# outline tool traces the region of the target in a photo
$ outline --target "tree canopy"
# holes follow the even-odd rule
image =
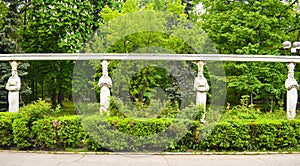
[[[200,52],[204,53],[204,49],[207,37],[201,28],[196,25],[192,27],[191,22],[188,22],[185,12],[185,7],[180,0],[156,1],[151,1],[147,2],[135,0],[128,0],[122,6],[120,11],[106,6],[101,13],[103,21],[100,25],[98,30],[86,45],[85,52],[132,53],[175,53],[179,54],[186,53],[193,53]],[[179,88],[174,81],[174,76],[183,80],[190,80],[190,83],[186,82],[185,86],[192,89],[193,85],[192,83],[194,76],[193,71],[179,72],[171,76],[166,70],[172,70],[167,66],[172,66],[171,62],[141,62],[133,61],[125,62],[112,62],[110,66],[111,75],[115,78],[113,92],[117,96],[122,96],[121,94],[131,94],[128,96],[123,96],[125,100],[126,98],[143,103],[147,103],[147,99],[157,93],[158,88],[168,95],[164,98],[169,98],[173,103],[178,100],[192,95],[190,91],[181,89],[180,96],[178,90]],[[95,63],[97,71],[101,71],[100,63]],[[100,78],[101,72],[96,75],[96,81]],[[182,67],[192,65],[193,64],[180,64]],[[130,85],[130,90],[127,92],[126,84]]]
[[[275,0],[255,1],[257,0],[241,1],[229,1],[215,0],[213,1],[204,1],[206,13],[202,15],[200,23],[207,33],[215,45],[219,53],[228,54],[247,54],[270,55],[279,55],[284,53],[282,49],[282,42],[286,40],[296,40],[297,36],[292,30],[296,28],[300,23],[299,16],[299,12],[288,4]],[[240,63],[234,62],[225,64],[225,68],[227,77],[229,90],[228,97],[228,101],[239,101],[234,96],[249,95],[262,101],[263,105],[268,105],[275,100],[280,103],[283,103],[285,91],[283,84],[287,74],[287,70],[284,64],[276,63],[258,63],[254,62]]]
[[[22,12],[19,7],[22,1],[9,1],[9,3],[5,3],[4,1],[0,1],[0,54],[5,54],[20,53],[22,52],[21,41],[22,43],[22,38],[20,34],[20,30],[22,29]],[[5,86],[6,82],[11,74],[11,68],[8,62],[0,62],[0,111],[5,111],[7,107],[7,91],[5,90]],[[22,87],[20,93],[23,97],[20,102],[22,105],[26,99],[31,92],[30,88],[27,87],[26,81],[22,80]],[[28,73],[26,71],[29,65],[26,61],[19,64],[19,68],[18,75],[25,78]]]

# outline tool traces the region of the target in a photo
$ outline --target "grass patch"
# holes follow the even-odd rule
[[[72,101],[63,101],[63,106],[60,107],[60,112],[55,116],[66,116],[73,115],[77,115],[74,102]]]

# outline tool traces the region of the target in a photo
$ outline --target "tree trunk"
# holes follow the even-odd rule
[[[44,100],[44,80],[42,80],[41,85],[41,94],[42,92],[41,96],[42,94],[42,100]]]
[[[145,78],[143,78],[144,74],[141,76],[142,81],[143,79],[145,80],[140,82],[144,85],[143,86],[142,90],[138,93],[139,95],[138,99],[139,97],[139,102],[143,102],[145,93],[148,85],[148,79],[149,73],[148,69],[146,69]]]
[[[35,90],[36,96],[35,94],[35,99],[38,99],[38,82],[36,80],[35,86]]]
[[[35,100],[35,98],[37,94],[35,90],[35,85],[37,82],[36,83],[35,73],[33,65],[31,65],[31,74],[32,72],[31,79],[31,83],[30,87],[32,90],[32,96],[31,94],[30,98],[31,101]]]
[[[56,93],[55,89],[53,90],[52,90],[51,94],[51,98],[52,106],[54,109],[57,105],[56,97]]]
[[[59,105],[62,106],[64,105],[62,104],[63,98],[63,94],[61,86],[60,86],[57,98],[59,100],[57,100]]]

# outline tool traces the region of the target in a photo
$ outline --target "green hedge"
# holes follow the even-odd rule
[[[167,118],[145,119],[137,119],[110,117],[104,118],[96,116],[81,118],[77,116],[56,117],[46,117],[33,121],[25,117],[12,113],[0,113],[0,147],[5,148],[17,147],[19,149],[42,149],[46,150],[57,149],[79,148],[87,150],[98,151],[152,151],[163,150],[167,148],[170,150],[184,151],[188,149],[201,150],[226,151],[230,150],[239,151],[258,151],[265,150],[294,149],[299,148],[300,142],[300,120],[295,120],[249,121],[233,120],[235,121],[220,122],[210,126],[203,126],[199,123],[194,121],[180,120]]]
[[[121,119],[116,117],[104,118],[92,116],[83,119],[82,123],[84,127],[89,134],[90,138],[93,139],[103,147],[113,151],[155,151],[164,150],[168,148],[168,147],[175,148],[175,143],[181,139],[188,131],[188,128],[196,122],[184,120],[179,120],[166,118],[144,119],[137,119],[123,118]],[[96,149],[94,146],[92,149]]]
[[[204,140],[199,142],[196,148],[193,149],[205,150],[206,149],[220,151],[228,150],[243,151],[249,151],[274,150],[295,148],[299,148],[300,142],[300,120],[295,120],[287,121],[289,120],[256,121],[240,121],[236,121],[220,122],[215,127],[211,134]]]
[[[63,148],[61,149],[70,148],[77,148],[85,146],[84,141],[87,134],[86,133],[83,129],[82,125],[80,124],[80,120],[78,117],[74,116],[70,116],[68,117],[51,118],[43,119],[39,120],[33,123],[32,130],[32,134],[35,136],[34,147],[39,148],[48,149]]]

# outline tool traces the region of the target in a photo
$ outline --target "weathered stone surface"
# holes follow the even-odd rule
[[[202,105],[204,110],[204,113],[201,119],[201,122],[205,122],[205,113],[206,109],[207,91],[209,91],[209,86],[207,81],[203,74],[204,61],[198,61],[197,66],[198,64],[198,75],[195,79],[194,84],[194,88],[197,92],[196,97],[196,105]]]
[[[8,94],[9,112],[18,112],[19,108],[19,91],[21,87],[21,81],[17,73],[17,65],[18,65],[16,61],[14,61],[10,63],[12,68],[12,75],[8,80],[7,84],[6,85],[6,90],[10,91],[9,92]]]
[[[287,66],[289,71],[288,72],[288,77],[285,82],[285,87],[287,90],[287,118],[290,119],[294,119],[296,116],[296,107],[298,98],[298,94],[297,90],[299,87],[299,86],[295,78],[294,77],[294,73],[295,63],[288,63]]]
[[[101,64],[102,64],[102,68],[103,74],[100,78],[98,84],[99,87],[101,88],[100,93],[100,114],[107,113],[105,114],[109,115],[108,109],[109,107],[110,89],[108,89],[112,87],[112,81],[110,77],[108,75],[108,66],[109,62],[107,60],[103,60]]]

